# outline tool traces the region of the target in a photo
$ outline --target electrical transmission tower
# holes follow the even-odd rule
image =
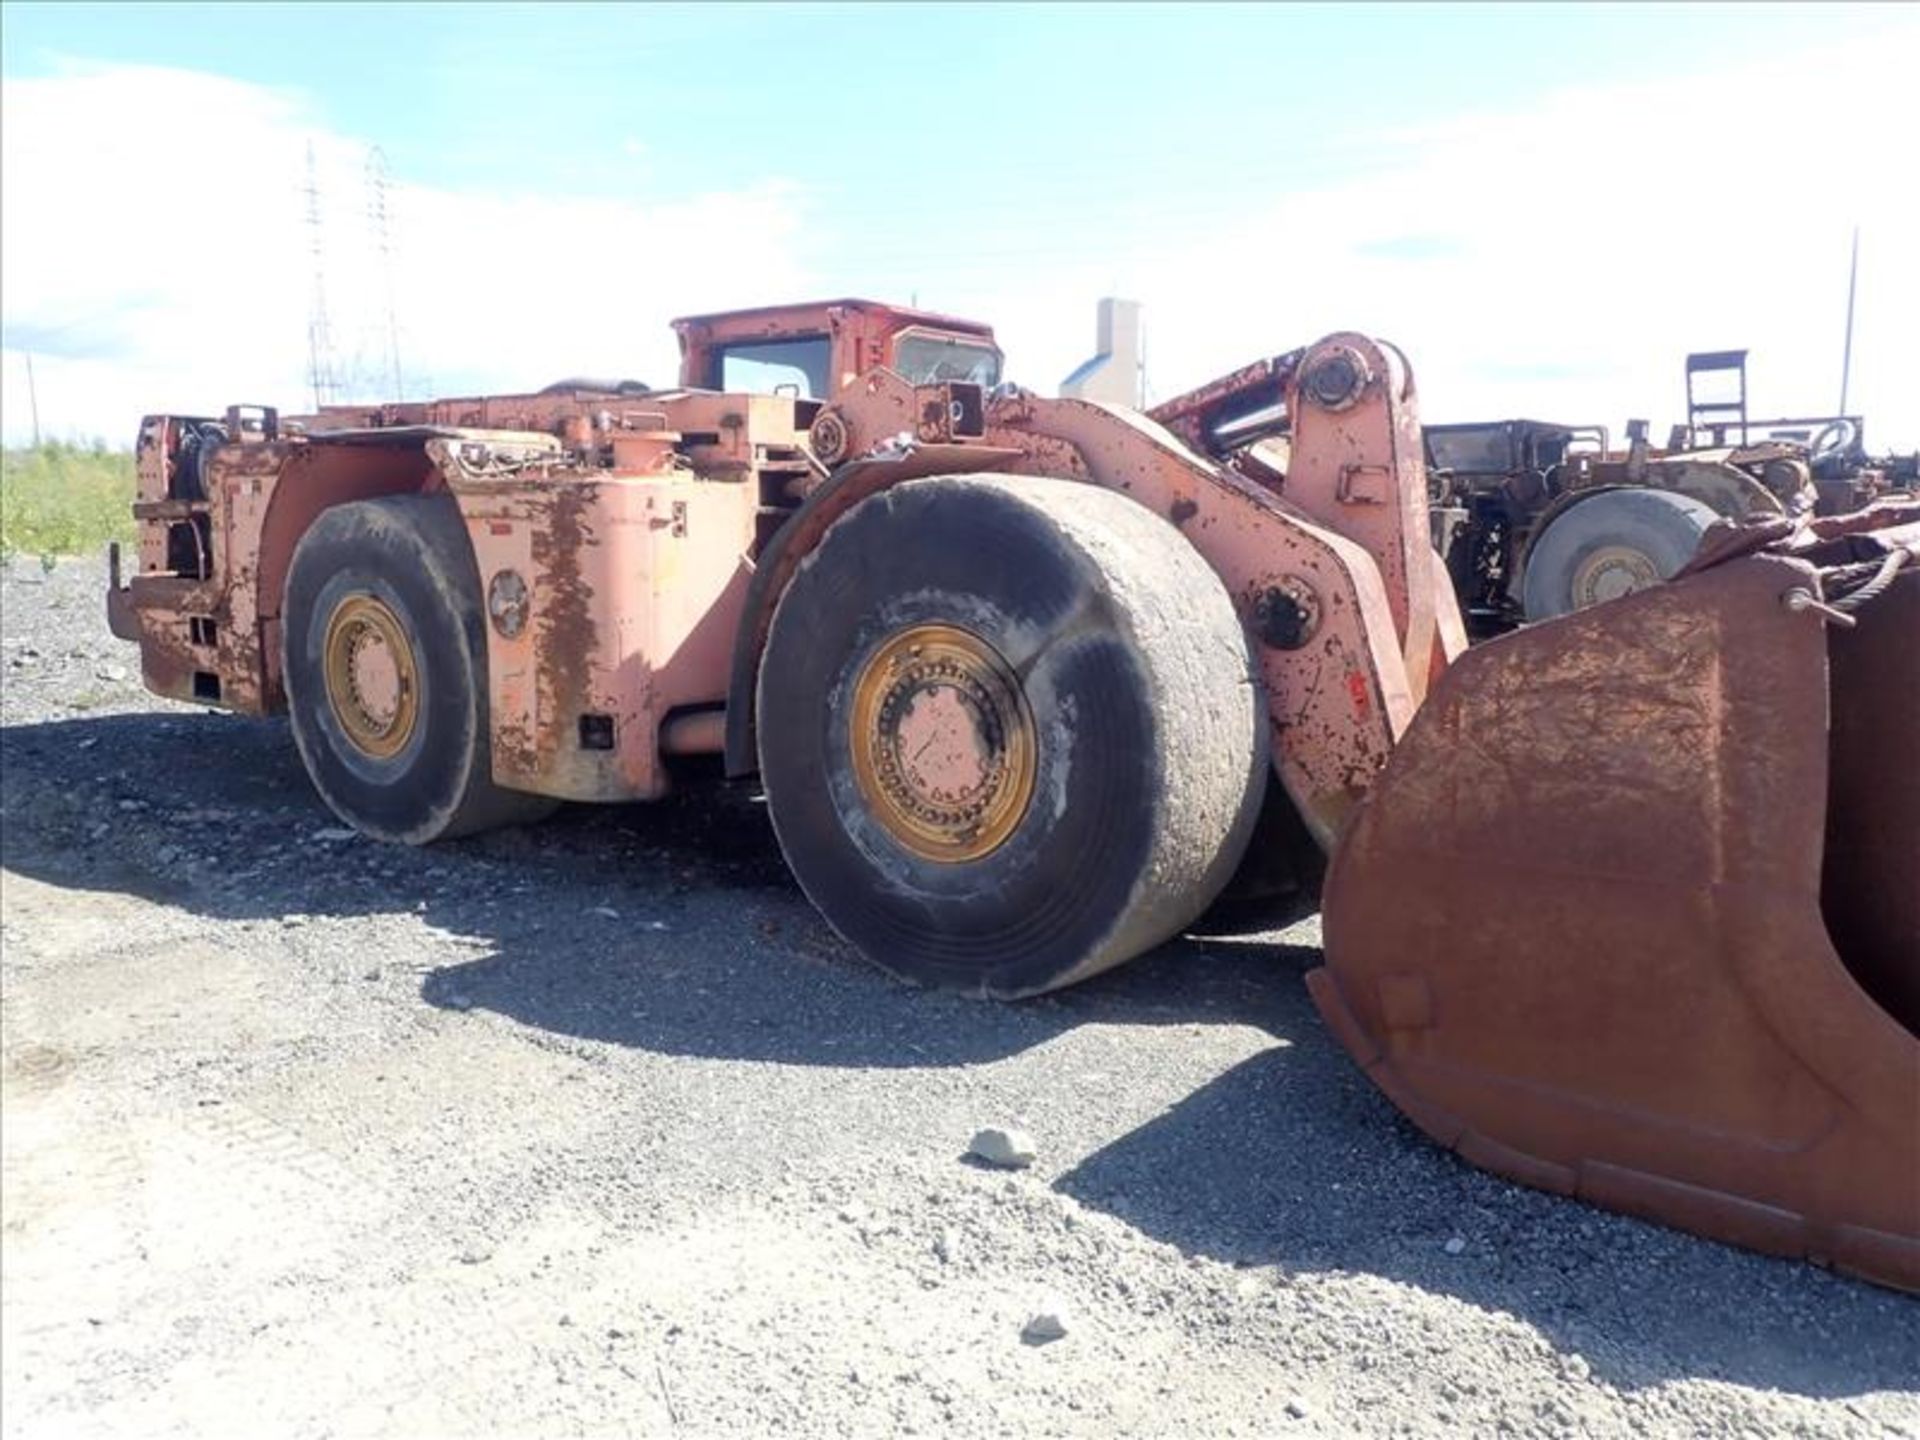
[[[394,282],[394,244],[391,231],[389,200],[390,173],[383,149],[376,145],[369,150],[365,167],[367,219],[377,256],[383,295],[389,398],[394,401],[403,400],[404,392]]]
[[[309,231],[313,271],[308,329],[309,379],[316,409],[333,401],[338,388],[333,369],[332,346],[326,303],[324,237],[316,157],[313,144],[309,141],[306,151],[306,219]]]

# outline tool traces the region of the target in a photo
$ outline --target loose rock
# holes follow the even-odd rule
[[[1022,1169],[1032,1164],[1037,1153],[1033,1140],[1025,1131],[990,1127],[977,1132],[970,1143],[968,1151],[969,1155],[995,1167],[1007,1169]]]
[[[1021,1332],[1022,1341],[1032,1345],[1046,1344],[1063,1338],[1068,1332],[1068,1317],[1065,1305],[1057,1299],[1050,1299],[1028,1319]]]

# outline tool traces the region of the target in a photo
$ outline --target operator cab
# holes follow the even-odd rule
[[[1602,426],[1571,426],[1524,420],[1429,425],[1422,428],[1428,471],[1452,477],[1461,490],[1476,491],[1535,485],[1564,464],[1577,450],[1602,456],[1610,452],[1607,431]]]
[[[768,394],[789,394],[804,400],[829,401],[873,368],[890,368],[912,384],[967,383],[989,388],[999,382],[1003,358],[989,327],[978,322],[856,299],[842,300],[686,317],[673,322],[682,350],[680,385],[689,388]]]

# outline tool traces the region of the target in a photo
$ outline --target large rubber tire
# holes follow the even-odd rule
[[[1269,772],[1256,824],[1239,866],[1191,928],[1196,934],[1220,936],[1257,934],[1283,928],[1318,911],[1327,858],[1276,776]]]
[[[457,506],[450,497],[408,495],[343,504],[322,512],[297,545],[287,579],[283,612],[284,672],[293,734],[308,775],[329,809],[353,827],[379,839],[419,844],[543,818],[558,802],[498,787],[491,781],[485,640],[477,567]],[[326,692],[325,657],[330,622],[343,603],[370,596],[398,621],[411,651],[418,689],[416,718],[404,746],[390,756],[374,757],[350,738]]]
[[[984,997],[1015,998],[1056,989],[1132,958],[1180,931],[1202,911],[1234,870],[1255,822],[1267,767],[1264,710],[1244,632],[1222,583],[1175,528],[1118,493],[1058,480],[959,475],[908,481],[862,503],[840,520],[796,573],[776,612],[759,677],[757,715],[762,777],[779,842],[801,886],[833,927],[879,967],[913,982]],[[959,863],[915,854],[877,817],[856,776],[849,729],[857,679],[892,636],[928,624],[956,626],[992,646],[1016,677],[1036,737],[1032,799],[997,849]]]
[[[1597,597],[1583,594],[1583,574],[1609,555],[1651,574],[1638,588],[1670,578],[1694,553],[1704,532],[1719,518],[1710,507],[1685,495],[1663,490],[1640,488],[1603,491],[1576,503],[1553,519],[1532,546],[1521,583],[1525,618],[1530,621],[1553,618],[1597,602]]]

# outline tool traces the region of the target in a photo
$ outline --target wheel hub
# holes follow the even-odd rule
[[[886,640],[864,665],[855,683],[850,739],[855,777],[873,815],[897,842],[925,858],[954,864],[978,859],[992,852],[1017,828],[1031,801],[1037,768],[1036,731],[1017,678],[1003,657],[985,641],[957,627],[932,624],[909,627]]]
[[[330,708],[348,738],[356,747],[375,759],[391,758],[405,746],[415,727],[418,711],[417,662],[400,620],[384,602],[366,593],[343,598],[329,619],[325,648],[325,685]]]
[[[1580,566],[1573,579],[1573,599],[1577,608],[1608,601],[1652,587],[1662,580],[1652,559],[1641,551],[1624,545],[1608,545],[1595,550]]]

